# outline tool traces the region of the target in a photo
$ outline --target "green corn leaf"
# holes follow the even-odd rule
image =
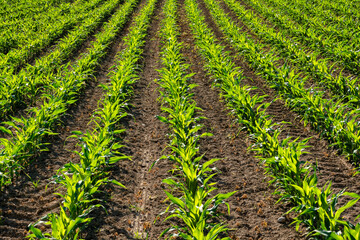
[[[11,130],[2,126],[0,126],[0,131],[1,131],[9,135],[13,135]]]
[[[117,181],[113,179],[114,180],[110,180],[110,182],[116,185],[126,189],[126,187],[124,185]]]
[[[35,228],[32,224],[31,226],[30,224],[29,229],[33,234],[32,234],[28,236],[27,237],[27,238],[31,238],[35,237],[41,239],[45,239],[45,237],[43,235],[41,230],[37,228]]]
[[[168,197],[173,203],[177,205],[183,209],[185,209],[185,203],[178,198],[169,193],[170,192],[165,191],[165,192]]]

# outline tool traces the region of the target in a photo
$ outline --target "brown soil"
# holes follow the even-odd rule
[[[127,147],[126,154],[132,156],[132,162],[119,162],[119,168],[112,171],[112,177],[123,183],[128,189],[111,189],[111,198],[108,204],[108,212],[103,221],[98,221],[92,232],[88,234],[87,239],[145,239],[147,235],[149,239],[156,239],[166,227],[161,221],[154,222],[158,214],[165,210],[167,205],[162,202],[166,197],[162,180],[169,176],[168,172],[171,168],[171,164],[165,160],[157,163],[153,169],[149,172],[151,164],[167,152],[165,149],[169,141],[166,135],[168,133],[167,126],[159,121],[155,116],[161,114],[160,107],[160,103],[156,100],[159,98],[158,87],[154,80],[160,77],[156,70],[161,68],[159,55],[160,53],[160,40],[158,32],[162,18],[161,12],[164,0],[160,0],[157,4],[147,36],[143,54],[143,60],[139,63],[142,68],[139,80],[135,83],[134,90],[134,97],[131,102],[132,106],[130,111],[131,117],[122,122],[127,130],[124,137],[124,141]]]

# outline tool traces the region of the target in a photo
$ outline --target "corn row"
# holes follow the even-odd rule
[[[0,153],[0,190],[5,185],[10,184],[14,176],[17,175],[24,165],[28,164],[32,156],[38,152],[46,150],[44,147],[47,143],[43,142],[45,136],[55,134],[50,129],[58,122],[60,118],[66,111],[68,106],[76,102],[76,98],[86,81],[94,74],[95,68],[106,53],[107,48],[114,39],[116,35],[122,28],[127,21],[128,17],[137,3],[137,0],[128,0],[119,11],[114,14],[109,22],[105,24],[103,31],[96,35],[97,39],[93,42],[91,47],[76,63],[70,71],[67,65],[59,70],[57,75],[53,79],[51,87],[52,93],[44,97],[44,101],[42,107],[31,109],[33,117],[27,118],[13,118],[13,122],[5,122],[11,129],[0,127],[0,130],[4,131],[12,136],[9,140],[4,138],[0,139],[4,147]]]
[[[322,24],[329,24],[329,23],[337,25],[338,23],[337,29],[345,28],[349,29],[350,28],[358,27],[359,23],[355,20],[359,18],[360,13],[357,8],[358,8],[357,4],[350,6],[348,5],[352,5],[350,2],[344,3],[335,2],[331,1],[318,2],[315,0],[311,2],[302,0],[296,0],[296,6],[300,6],[302,9],[302,14],[306,13],[312,16],[319,16],[321,20]],[[287,4],[292,3],[288,1]]]
[[[288,106],[302,115],[306,125],[310,123],[312,127],[336,146],[347,155],[347,157],[355,162],[360,161],[360,127],[357,121],[360,111],[359,109],[353,109],[351,105],[347,103],[343,103],[342,99],[338,100],[334,99],[328,100],[322,98],[325,93],[316,88],[311,88],[307,89],[304,87],[305,79],[300,77],[300,73],[295,75],[295,70],[290,69],[286,64],[278,67],[273,63],[278,59],[272,52],[266,53],[261,51],[262,46],[247,38],[238,26],[229,18],[215,1],[205,0],[216,23],[226,36],[228,40],[236,50],[240,52],[252,66],[262,77],[268,81],[272,88],[276,89],[286,100]]]
[[[333,1],[323,1],[315,0],[315,2],[319,2],[321,3],[318,3],[323,5],[324,9],[332,11],[331,12],[331,14],[334,14],[340,17],[342,16],[357,17],[353,20],[358,20],[359,10],[359,1],[349,1],[345,0]]]
[[[9,71],[5,70],[3,73],[0,85],[0,105],[1,117],[4,117],[17,105],[27,100],[27,99],[33,102],[38,94],[40,86],[44,87],[48,87],[56,73],[53,73],[54,69],[63,67],[62,64],[64,60],[70,56],[72,52],[82,44],[93,30],[101,24],[103,20],[115,10],[121,0],[111,0],[103,6],[88,13],[88,17],[80,27],[70,32],[57,46],[51,53],[36,61],[35,66],[29,66],[25,69],[22,69],[18,74],[14,74],[14,69]]]
[[[251,6],[276,25],[280,30],[285,31],[288,35],[293,37],[315,51],[319,51],[324,56],[328,57],[332,60],[337,60],[342,66],[355,74],[359,74],[360,68],[358,61],[360,57],[360,53],[356,49],[359,44],[356,37],[353,42],[334,41],[332,35],[328,36],[324,34],[319,34],[317,30],[310,27],[305,27],[296,23],[287,16],[285,16],[275,8],[267,5],[263,2],[259,0],[246,0]]]
[[[357,28],[358,24],[352,19],[343,20],[343,22],[336,21],[337,19],[332,18],[328,18],[329,15],[324,12],[320,7],[314,4],[310,4],[301,0],[283,1],[279,2],[275,0],[268,0],[280,10],[285,11],[285,13],[301,25],[313,28],[317,30],[317,32],[323,33],[326,36],[332,36],[334,42],[338,41],[342,41],[347,42],[353,38],[356,33],[355,29]]]
[[[63,204],[60,208],[60,214],[51,213],[44,217],[51,225],[53,233],[44,235],[58,239],[77,239],[80,231],[78,231],[92,220],[88,215],[94,208],[103,207],[101,204],[94,204],[93,202],[102,200],[94,198],[94,194],[100,192],[99,187],[110,182],[125,187],[120,183],[107,177],[106,167],[128,157],[118,152],[122,145],[117,142],[115,136],[124,131],[124,129],[118,130],[117,122],[126,115],[127,102],[132,94],[132,84],[137,81],[138,75],[136,70],[136,64],[141,56],[147,29],[157,0],[150,0],[146,6],[141,10],[141,14],[136,17],[128,35],[125,38],[125,49],[117,56],[118,60],[115,66],[116,68],[111,74],[111,81],[109,85],[104,85],[105,96],[100,102],[101,107],[96,111],[93,121],[97,122],[97,126],[92,132],[82,133],[76,131],[74,136],[79,139],[82,151],[77,153],[80,158],[80,164],[69,163],[59,170],[57,176],[55,176],[55,182],[64,186],[67,190],[66,194],[61,196],[64,200]],[[31,238],[43,238],[44,236],[39,229],[32,225],[29,229],[32,231]],[[36,224],[43,223],[41,221]],[[70,173],[72,177],[68,176]]]
[[[0,36],[0,53],[6,54],[10,51],[26,46],[30,42],[32,42],[41,35],[45,35],[50,31],[55,29],[51,25],[57,25],[57,27],[61,26],[67,18],[72,15],[78,14],[84,10],[87,7],[88,3],[82,3],[84,0],[74,3],[62,3],[59,7],[55,7],[48,9],[45,13],[41,13],[37,15],[33,15],[26,18],[22,18],[7,24],[3,21],[1,22],[0,29],[2,29]],[[5,25],[7,27],[2,27]]]
[[[261,38],[261,39],[278,50],[275,52],[286,58],[286,60],[294,64],[295,67],[299,67],[302,71],[307,73],[307,76],[312,77],[330,90],[334,96],[334,97],[341,98],[347,102],[354,105],[354,107],[360,106],[360,94],[358,85],[359,79],[357,78],[344,77],[341,73],[334,77],[333,65],[326,59],[318,59],[319,52],[305,52],[302,47],[297,43],[287,39],[286,35],[282,32],[275,31],[275,29],[261,23],[261,20],[251,10],[247,10],[240,4],[234,0],[225,0],[226,4],[232,9],[243,22],[246,25]],[[247,36],[245,37],[249,38],[251,37]]]
[[[216,188],[214,187],[215,183],[210,181],[216,175],[211,168],[211,165],[219,159],[213,159],[203,162],[203,155],[199,154],[198,140],[203,137],[210,135],[209,133],[198,134],[202,127],[198,122],[204,117],[197,117],[198,113],[201,109],[196,106],[196,102],[192,98],[193,94],[188,92],[197,85],[188,83],[193,74],[186,74],[189,66],[184,63],[181,53],[182,44],[178,42],[179,33],[176,21],[177,4],[176,0],[167,0],[164,6],[163,10],[165,17],[162,22],[161,36],[163,40],[161,59],[164,67],[160,70],[161,78],[158,82],[162,89],[161,92],[163,106],[162,110],[167,116],[158,116],[159,120],[167,124],[172,132],[170,136],[171,142],[169,146],[172,150],[172,154],[168,156],[164,156],[159,159],[167,159],[175,163],[176,167],[173,171],[175,176],[163,180],[176,194],[165,191],[166,194],[171,203],[164,213],[170,214],[166,219],[176,218],[181,220],[184,226],[173,225],[163,231],[160,237],[168,235],[166,239],[178,236],[184,239],[218,239],[220,234],[224,235],[227,230],[226,225],[215,219],[219,216],[217,209],[220,204],[225,203],[224,200],[232,196],[235,192],[224,194],[211,194]],[[227,236],[221,239],[229,239]]]
[[[35,13],[47,10],[49,7],[60,6],[58,5],[63,6],[56,0],[32,0],[31,2],[25,1],[19,2],[2,0],[1,2],[0,9],[0,15],[4,20],[7,19],[15,19],[24,17],[28,15],[29,14]]]
[[[204,23],[204,18],[198,14],[200,21],[192,21],[191,25],[196,40],[195,42],[206,63],[206,68],[215,80],[216,86],[222,89],[222,94],[227,102],[227,106],[238,120],[252,135],[256,143],[253,147],[265,164],[266,172],[273,178],[272,183],[279,187],[276,193],[281,196],[280,201],[291,201],[295,206],[288,212],[295,211],[299,214],[294,221],[298,228],[301,223],[308,225],[311,231],[311,235],[331,237],[335,239],[353,239],[360,234],[360,225],[354,226],[350,223],[342,220],[341,215],[343,211],[354,205],[360,198],[357,194],[343,191],[335,195],[331,189],[331,183],[327,183],[323,188],[317,187],[317,181],[316,168],[308,162],[304,163],[300,161],[300,157],[306,147],[307,139],[300,141],[296,140],[292,141],[288,138],[279,142],[280,129],[272,121],[266,110],[270,103],[264,103],[264,96],[250,95],[251,87],[240,85],[243,77],[239,68],[235,67],[221,45],[216,44],[214,36],[210,29]],[[336,205],[341,196],[347,196],[355,198],[337,210]],[[195,0],[187,0],[186,4],[188,9],[195,8]]]
[[[80,23],[89,16],[88,12],[96,8],[101,1],[97,0],[93,0],[88,3],[84,4],[80,4],[77,6],[68,6],[70,13],[63,19],[59,19],[53,24],[48,24],[47,28],[45,33],[41,33],[37,34],[32,39],[28,36],[24,36],[26,43],[24,46],[18,49],[12,49],[6,54],[1,54],[0,67],[0,71],[5,73],[12,70],[17,70],[21,66],[25,64],[30,59],[35,56],[39,53],[47,46],[53,41],[57,39],[61,34],[65,33],[76,26],[76,24]],[[5,45],[12,41],[8,39],[4,39]],[[13,31],[9,32],[9,36],[15,36]],[[30,27],[28,28],[25,27],[25,29],[31,29]],[[2,44],[0,41],[0,47]]]

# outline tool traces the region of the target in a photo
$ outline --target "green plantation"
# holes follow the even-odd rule
[[[1,120],[0,175],[0,239],[185,239],[192,240],[285,239],[317,239],[360,240],[360,169],[360,110],[359,75],[360,45],[359,30],[360,6],[358,1],[278,0],[54,0],[16,1],[0,0],[0,116]]]

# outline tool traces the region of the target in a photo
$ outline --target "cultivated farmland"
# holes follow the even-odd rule
[[[359,90],[360,58],[359,1],[281,0],[52,0],[0,0],[0,141],[0,239],[162,239],[227,240],[323,239],[360,240],[360,184],[360,95]]]

